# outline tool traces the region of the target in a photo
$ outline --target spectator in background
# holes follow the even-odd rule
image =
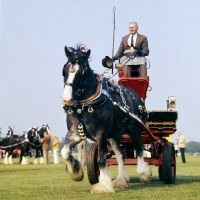
[[[44,164],[49,164],[50,162],[49,149],[50,151],[50,144],[51,138],[47,131],[44,132],[44,137],[39,139],[39,142],[42,143],[42,147],[43,153]]]
[[[52,137],[54,141],[53,140],[52,147],[54,159],[54,164],[58,164],[59,162],[59,152],[60,148],[59,141],[57,136],[54,136]]]
[[[86,155],[86,140],[82,140],[80,143],[79,142],[77,146],[78,152],[78,160],[80,163],[84,162],[84,166],[86,166],[86,158],[87,160]]]
[[[181,153],[182,163],[186,163],[185,156],[185,138],[181,132],[178,133],[179,139],[177,141],[179,148]]]
[[[175,144],[174,142],[175,154],[177,158],[177,154],[179,150],[179,146],[177,142]]]

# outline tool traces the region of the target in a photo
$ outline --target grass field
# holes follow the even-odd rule
[[[151,165],[153,174],[151,182],[147,184],[141,183],[139,181],[136,174],[136,166],[125,166],[132,180],[128,184],[129,187],[124,189],[116,189],[114,194],[91,194],[90,192],[91,186],[88,180],[86,167],[84,167],[85,175],[83,182],[73,182],[68,176],[65,170],[65,165],[63,159],[60,157],[61,163],[56,165],[52,164],[53,158],[51,156],[51,164],[47,165],[36,165],[30,164],[25,166],[19,165],[18,162],[18,158],[14,159],[14,165],[8,165],[0,164],[0,199],[13,200],[32,200],[36,199],[45,200],[58,200],[71,199],[75,200],[84,199],[88,200],[92,199],[103,200],[118,199],[122,200],[127,199],[166,199],[170,200],[175,199],[179,200],[188,199],[186,200],[195,199],[200,199],[200,156],[187,155],[186,158],[187,163],[182,163],[180,157],[177,158],[177,176],[176,183],[172,185],[165,185],[163,182],[159,181],[157,167]],[[107,168],[112,178],[115,178],[117,174],[117,166],[111,166]],[[32,163],[33,159],[32,158],[28,161]]]

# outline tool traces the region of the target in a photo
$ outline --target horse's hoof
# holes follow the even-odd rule
[[[73,170],[72,169],[73,173],[69,171],[67,165],[66,166],[66,170],[68,173],[71,179],[75,181],[82,181],[84,177],[84,171],[82,169],[81,165],[77,160],[76,165],[77,163],[76,170],[77,171]]]
[[[147,172],[149,173],[145,173],[139,174],[139,176],[140,182],[145,183],[151,182],[150,181],[152,176],[152,172],[150,171]]]
[[[113,182],[114,188],[122,188],[120,189],[128,187],[127,183],[126,183],[125,179],[119,178],[115,179]]]
[[[36,158],[33,163],[34,164],[38,164],[38,160]]]
[[[98,183],[94,185],[93,186],[90,192],[93,194],[104,194],[111,193],[115,193],[115,191],[113,187],[109,185],[107,185],[100,183]]]
[[[84,173],[82,169],[79,169],[81,170],[77,173],[75,173],[73,174],[68,171],[70,178],[75,181],[82,181],[84,177]]]

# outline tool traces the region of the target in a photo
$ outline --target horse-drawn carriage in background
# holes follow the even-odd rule
[[[144,150],[149,152],[150,156],[144,156],[144,160],[150,165],[154,165],[158,167],[159,179],[166,184],[171,184],[175,183],[176,175],[176,162],[174,146],[170,141],[171,135],[175,133],[176,129],[176,122],[178,118],[178,112],[173,110],[176,106],[176,102],[174,97],[170,97],[167,101],[167,110],[154,110],[148,111],[148,118],[146,124],[147,129],[143,130],[142,134],[141,139],[144,145]],[[147,92],[149,87],[149,78],[139,77],[139,73],[137,69],[133,68],[132,71],[132,77],[124,77],[123,69],[118,69],[118,78],[119,76],[118,84],[131,88],[138,93],[141,98],[144,102],[147,96]],[[124,160],[124,165],[137,165],[137,156],[135,151],[135,147],[129,135],[123,132],[122,137],[120,143],[121,151],[123,152]],[[93,184],[97,183],[98,181],[99,172],[97,162],[97,147],[96,143],[92,143],[88,151],[88,178],[90,183]],[[106,166],[114,165],[118,165],[116,158],[108,139],[107,143]],[[109,64],[109,59],[107,58],[108,66]],[[150,64],[146,62],[146,66]],[[149,90],[151,90],[151,86]]]

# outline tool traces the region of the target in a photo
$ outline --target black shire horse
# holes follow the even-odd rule
[[[71,154],[73,147],[86,137],[91,138],[97,143],[98,149],[98,154],[97,161],[100,172],[99,178],[99,182],[92,187],[91,193],[114,193],[114,187],[121,188],[127,187],[127,183],[130,179],[124,167],[123,159],[123,155],[120,149],[119,143],[123,132],[125,132],[130,135],[135,145],[138,159],[137,173],[141,181],[149,182],[151,175],[151,169],[147,163],[143,160],[143,144],[141,140],[142,128],[134,120],[129,118],[129,116],[116,106],[115,101],[119,105],[135,115],[144,122],[147,118],[147,114],[143,103],[140,97],[132,89],[116,84],[118,83],[112,84],[99,74],[95,74],[89,65],[90,50],[87,50],[83,45],[77,45],[77,48],[69,48],[65,47],[65,53],[69,61],[64,66],[63,70],[64,82],[64,91],[62,97],[63,108],[67,111],[67,124],[68,132],[66,135],[66,143],[61,151],[62,155],[66,162],[66,168],[71,178],[76,181],[80,181],[83,179],[84,175],[81,165]],[[115,153],[118,164],[118,176],[113,182],[106,171],[106,146],[108,138]]]
[[[26,146],[26,153],[24,153],[20,154],[20,163],[23,165],[29,164],[28,160],[28,156],[29,154],[30,148],[34,149],[34,148],[38,149],[36,148],[41,148],[42,145],[38,142],[38,136],[37,132],[39,130],[37,130],[38,128],[33,126],[31,127],[27,130],[23,136],[25,140]],[[37,157],[37,154],[36,155]]]
[[[38,132],[37,140],[34,141],[34,145],[31,146],[33,150],[34,149],[36,150],[36,154],[34,162],[34,164],[39,164],[37,163],[44,164],[43,155],[42,145],[39,141],[39,138],[44,138],[44,133],[46,130],[49,134],[50,132],[50,126],[49,128],[48,124],[44,125],[42,125],[42,126]],[[37,159],[40,158],[40,160]]]
[[[14,127],[10,127],[9,125],[9,129],[7,135],[3,140],[4,141],[3,144],[4,147],[1,148],[5,150],[5,153],[4,164],[13,164],[12,158],[12,154],[13,150],[17,148],[17,149],[21,151],[20,155],[26,156],[28,148],[27,144],[23,135],[22,136],[16,135],[13,134],[14,130]]]

